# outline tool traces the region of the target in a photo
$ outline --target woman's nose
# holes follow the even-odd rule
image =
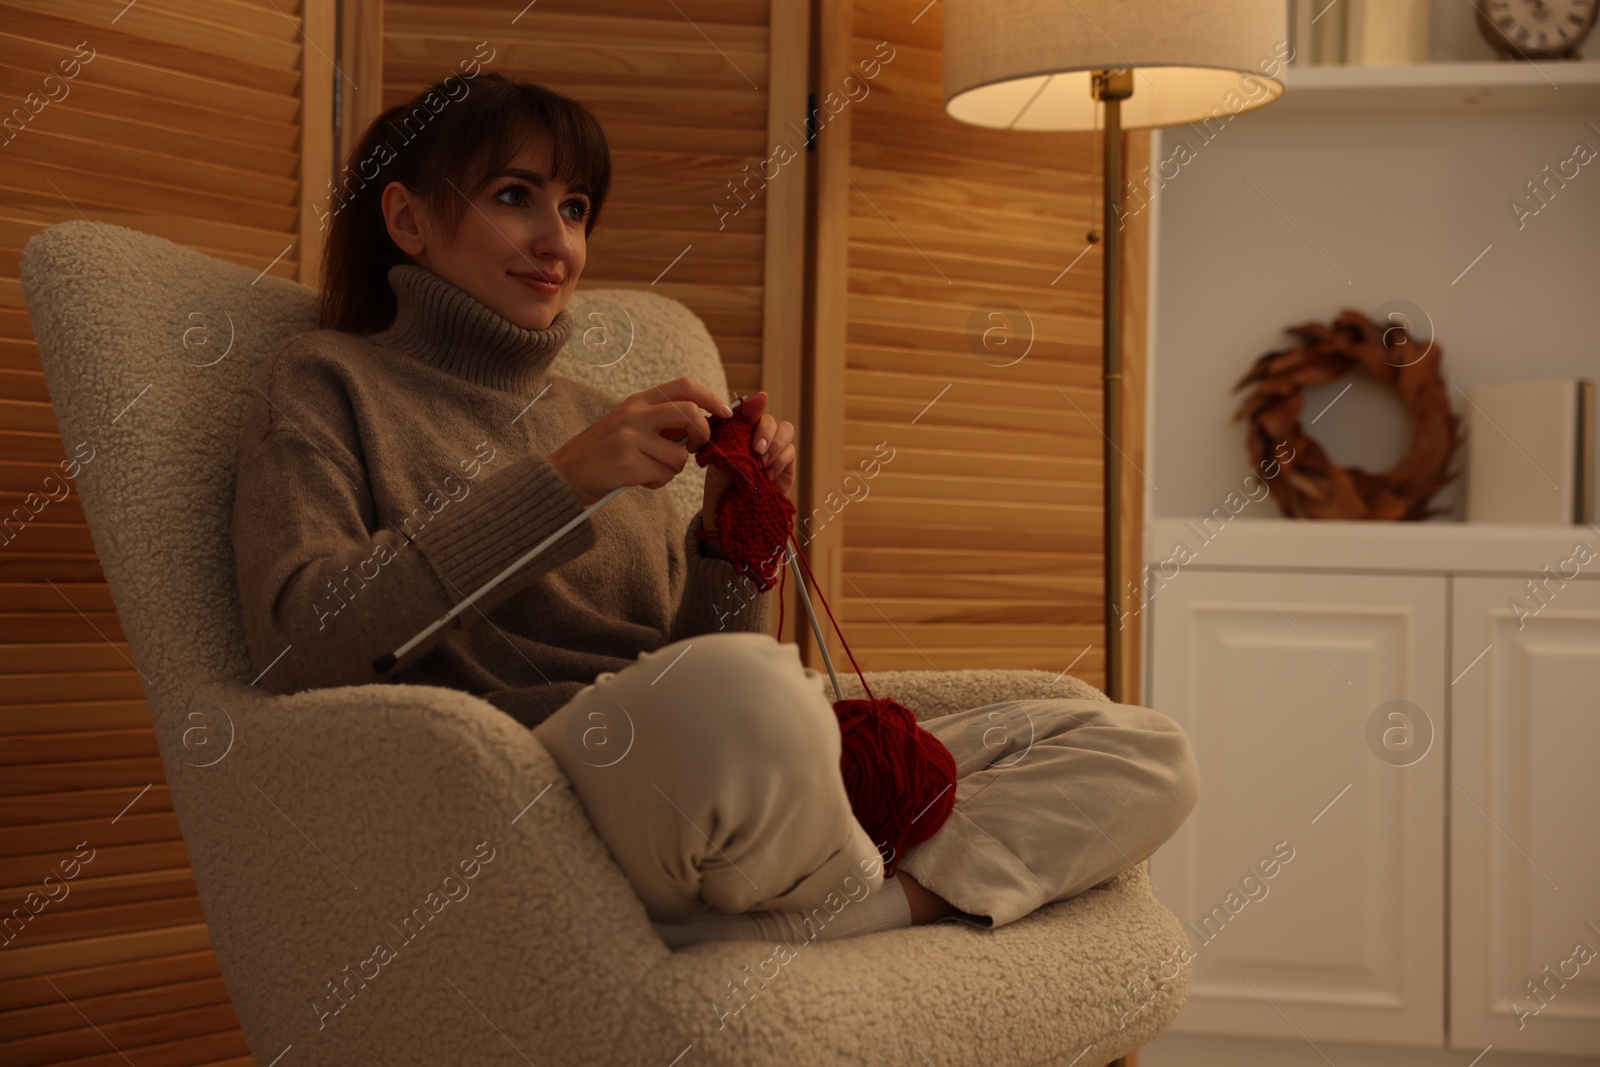
[[[553,257],[558,260],[566,260],[573,254],[574,243],[565,220],[560,214],[558,209],[552,209],[549,213],[541,215],[534,236],[533,254]]]

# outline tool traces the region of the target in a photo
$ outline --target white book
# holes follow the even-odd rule
[[[1566,524],[1593,521],[1592,471],[1594,406],[1594,384],[1583,379],[1502,383],[1476,386],[1470,391],[1467,415],[1467,521],[1530,524]]]

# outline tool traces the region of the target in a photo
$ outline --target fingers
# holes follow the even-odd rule
[[[764,391],[758,391],[754,395],[746,397],[738,409],[739,417],[747,422],[758,423],[761,419],[766,409],[769,399],[768,394]]]
[[[649,388],[637,394],[648,402],[677,401],[689,401],[708,411],[727,418],[733,413],[730,405],[706,386],[690,378],[684,377]]]
[[[774,445],[769,451],[770,457],[767,461],[767,470],[777,488],[786,494],[793,483],[797,453],[795,446],[788,441]]]
[[[786,449],[792,452],[791,443],[795,436],[795,429],[792,423],[785,421],[779,423],[770,416],[766,416],[758,427],[752,442],[752,449],[765,460],[770,472],[775,473],[778,468],[775,465],[782,457]]]
[[[698,449],[711,439],[710,421],[694,401],[679,400],[652,404],[646,409],[645,420],[658,435],[675,443],[687,438],[686,448]]]
[[[660,435],[644,434],[640,449],[648,463],[654,467],[656,478],[641,483],[653,488],[660,488],[682,471],[690,454],[687,448]]]

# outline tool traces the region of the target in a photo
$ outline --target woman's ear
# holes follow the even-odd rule
[[[422,227],[420,202],[402,182],[392,181],[384,189],[381,198],[381,207],[389,234],[399,248],[413,258],[426,251],[426,240]]]

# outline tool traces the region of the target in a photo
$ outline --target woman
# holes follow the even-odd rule
[[[621,397],[547,372],[573,330],[569,302],[611,180],[609,146],[592,113],[554,91],[484,72],[469,83],[453,77],[379,116],[362,137],[328,217],[320,329],[292,336],[265,366],[243,435],[232,528],[245,626],[258,683],[275,692],[382,681],[445,686],[477,694],[535,730],[567,776],[665,940],[831,938],[950,917],[993,927],[1081,891],[1144,859],[1174,832],[1195,802],[1196,772],[1186,737],[1173,720],[1148,709],[1072,699],[1005,702],[929,721],[958,762],[957,804],[947,823],[884,877],[886,843],[873,843],[852,814],[839,770],[840,737],[825,679],[766,632],[770,593],[757,595],[715,545],[715,508],[727,476],[708,467],[702,510],[685,525],[661,492],[731,408],[703,384],[682,377]],[[373,666],[616,486],[632,487],[401,658],[384,677]],[[759,392],[734,416],[754,423],[752,446],[781,492],[795,481],[794,425],[771,416]]]

